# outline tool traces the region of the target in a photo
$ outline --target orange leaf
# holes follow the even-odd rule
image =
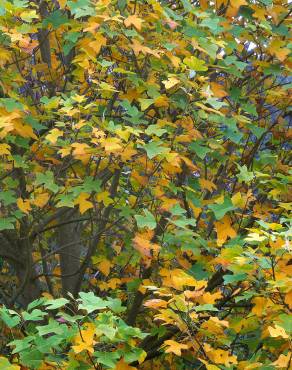
[[[199,182],[202,189],[206,189],[210,191],[211,193],[212,191],[217,189],[217,186],[211,181],[201,178],[200,180],[199,178]]]
[[[129,365],[122,359],[118,361],[114,369],[115,370],[137,370],[137,368],[135,367],[133,367]]]
[[[108,276],[110,272],[111,264],[112,263],[108,260],[104,260],[97,265],[99,270],[106,276]]]
[[[217,234],[217,244],[218,246],[222,246],[226,241],[228,237],[233,238],[237,235],[236,231],[232,228],[231,224],[231,220],[229,216],[227,215],[225,215],[222,220],[215,222],[215,226]]]

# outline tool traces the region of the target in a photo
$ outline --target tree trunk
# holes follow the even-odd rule
[[[62,279],[62,292],[65,297],[69,292],[73,294],[74,288],[78,280],[80,265],[81,248],[80,239],[80,222],[71,222],[73,223],[68,223],[58,228],[58,248],[60,248],[60,263]],[[75,213],[70,215],[66,214],[67,216],[66,220],[62,219],[58,221],[61,223],[73,221]]]

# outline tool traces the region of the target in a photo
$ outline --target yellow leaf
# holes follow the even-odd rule
[[[89,43],[88,46],[93,49],[96,54],[99,54],[101,47],[106,45],[107,40],[101,33],[97,33],[95,36],[95,40]],[[85,49],[87,52],[86,48],[85,46]]]
[[[199,182],[202,189],[206,189],[211,192],[212,192],[212,191],[217,189],[217,187],[214,183],[214,182],[201,178],[200,180],[199,178]]]
[[[247,4],[246,0],[230,0],[228,10],[227,8],[226,16],[228,17],[232,17],[236,16],[240,7]]]
[[[275,367],[280,368],[282,368],[287,369],[291,358],[291,352],[286,355],[282,354],[281,354],[276,361],[272,363]]]
[[[0,144],[0,155],[8,155],[12,154],[10,152],[10,148],[11,148],[9,144],[3,143],[5,144]]]
[[[74,204],[79,206],[80,213],[82,214],[86,212],[89,209],[93,208],[93,206],[92,202],[88,201],[88,199],[90,196],[90,194],[86,193],[80,193],[80,194],[76,200],[75,199]]]
[[[118,361],[114,369],[115,370],[137,370],[137,368],[135,367],[133,367],[129,365],[122,359]]]
[[[3,68],[6,62],[11,60],[11,53],[7,50],[3,48],[5,47],[0,47],[0,67]]]
[[[89,351],[87,352],[93,353],[94,351],[93,344],[94,346],[95,340],[94,342],[94,337],[96,329],[94,324],[92,323],[87,323],[84,325],[84,329],[81,330],[81,333],[78,333],[74,340],[75,344],[72,348],[74,352],[78,354],[84,350]]]
[[[184,349],[188,349],[188,346],[185,344],[181,344],[173,340],[167,340],[164,342],[164,346],[168,346],[168,347],[165,351],[165,353],[173,353],[177,355],[177,356],[181,356],[181,351]]]
[[[127,28],[131,26],[132,25],[139,31],[141,30],[142,26],[143,20],[136,15],[134,14],[135,15],[131,15],[124,20],[124,23]]]
[[[111,153],[113,153],[121,150],[122,148],[122,146],[120,144],[121,142],[119,138],[107,138],[103,143],[105,151]]]
[[[28,125],[24,125],[20,122],[14,122],[14,128],[17,133],[21,136],[26,138],[30,138],[29,137],[37,140],[37,136],[34,134],[33,129],[32,127]]]
[[[72,155],[74,156],[78,156],[87,154],[87,150],[90,148],[87,144],[83,143],[74,143],[71,145],[74,149]]]
[[[159,299],[152,299],[145,302],[144,305],[145,306],[149,308],[159,309],[160,308],[166,308],[168,303],[167,301]]]
[[[288,339],[289,337],[285,330],[285,329],[280,326],[275,324],[275,326],[274,328],[270,326],[269,325],[268,330],[269,332],[271,337],[279,337],[279,336],[285,339]]]
[[[232,228],[231,224],[231,220],[229,216],[227,215],[226,215],[219,221],[215,222],[215,226],[217,234],[217,244],[218,246],[222,246],[226,241],[229,238],[233,238],[237,235],[236,231]]]
[[[54,130],[53,128],[47,136],[46,134],[46,138],[50,143],[54,144],[56,143],[58,138],[62,136],[63,136],[63,132],[60,130],[56,128],[54,128]]]
[[[30,200],[27,199],[23,200],[22,198],[18,198],[17,201],[17,205],[19,209],[23,212],[27,214],[29,214],[29,210],[30,212],[31,210]]]
[[[264,311],[267,305],[267,299],[264,297],[255,297],[254,299],[253,297],[252,303],[256,304],[255,305],[252,309],[252,313],[259,317],[263,316]]]
[[[168,90],[175,86],[179,83],[180,83],[180,80],[175,77],[169,77],[167,80],[163,80],[162,82],[167,90]]]
[[[152,256],[153,251],[158,251],[160,248],[161,247],[157,244],[152,243],[150,240],[146,239],[146,235],[145,237],[144,234],[136,234],[135,238],[133,240],[133,245],[136,250],[140,252],[143,257],[147,257],[151,258]]]
[[[0,368],[4,370],[18,370],[22,369],[19,367],[21,366],[15,365],[10,364],[10,363],[7,358],[3,357],[0,357]]]
[[[99,270],[106,276],[108,276],[110,272],[111,264],[111,262],[110,261],[105,259],[106,260],[104,260],[97,265]]]
[[[119,92],[117,91],[119,90],[116,90],[114,86],[110,85],[110,84],[103,81],[103,83],[102,81],[99,85],[99,89],[103,91]]]
[[[42,194],[38,194],[34,199],[32,203],[36,206],[42,208],[46,205],[49,199],[49,194],[47,193],[40,193]]]
[[[96,201],[99,202],[103,202],[104,205],[107,206],[112,203],[113,203],[113,199],[109,197],[111,196],[110,195],[108,191],[104,191],[99,193],[95,196]]]

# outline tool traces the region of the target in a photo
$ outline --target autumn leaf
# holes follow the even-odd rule
[[[79,210],[81,214],[85,213],[88,209],[90,209],[94,207],[92,202],[88,201],[88,199],[90,196],[90,194],[86,193],[80,193],[80,195],[75,199],[74,204],[79,206]]]
[[[275,324],[275,326],[274,327],[270,326],[269,325],[268,330],[269,332],[271,337],[282,337],[284,339],[288,339],[289,337],[285,330],[285,329],[280,326]]]
[[[31,203],[29,199],[25,199],[19,198],[17,200],[17,205],[20,210],[26,214],[29,214],[32,209],[31,207]]]
[[[96,331],[96,326],[92,323],[87,323],[83,326],[85,327],[80,331],[75,338],[75,345],[72,346],[73,351],[77,354],[83,351],[87,351],[91,353],[95,352],[93,346],[95,342],[94,340],[94,336]]]
[[[134,15],[136,14],[128,16],[125,20],[124,23],[127,28],[131,26],[132,25],[139,31],[141,31],[143,20],[136,15]]]
[[[10,151],[11,148],[9,144],[0,144],[0,155],[9,155],[11,154]]]
[[[162,81],[166,89],[168,90],[180,83],[180,79],[179,81],[176,77],[170,77],[166,80],[164,80]]]
[[[218,246],[222,246],[226,241],[229,238],[233,238],[237,235],[235,230],[234,229],[231,224],[231,220],[229,216],[227,215],[225,215],[221,220],[214,223],[216,229],[217,235],[217,244]]]
[[[165,353],[173,353],[177,355],[177,356],[181,356],[181,351],[185,349],[188,349],[188,345],[179,343],[173,340],[165,340],[163,346],[164,346],[168,347],[165,349]]]

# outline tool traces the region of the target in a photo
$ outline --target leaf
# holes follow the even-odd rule
[[[0,366],[1,370],[21,370],[20,366],[16,365],[13,365],[8,361],[9,360],[3,357],[0,357]]]
[[[59,188],[55,183],[54,180],[54,176],[52,171],[47,171],[44,173],[36,173],[36,177],[35,182],[36,185],[45,185],[45,189],[46,188],[54,193],[58,192]]]
[[[167,90],[168,90],[180,83],[180,80],[178,78],[174,77],[170,77],[166,80],[163,80],[162,82],[164,85],[166,89]]]
[[[93,208],[94,206],[92,202],[88,201],[88,199],[90,196],[90,194],[81,192],[83,193],[80,193],[77,199],[75,199],[74,204],[79,206],[79,210],[81,214],[85,213],[87,210]]]
[[[72,346],[73,351],[77,354],[83,351],[86,351],[90,353],[94,352],[93,344],[94,346],[94,338],[96,330],[95,324],[91,323],[86,323],[83,328],[77,335],[75,338],[75,345]]]
[[[54,310],[65,306],[65,305],[69,303],[69,300],[68,300],[64,298],[57,298],[59,299],[55,299],[49,300],[44,302],[44,304],[48,310]]]
[[[248,184],[253,180],[255,176],[253,172],[248,170],[246,165],[241,166],[238,164],[236,164],[239,171],[240,171],[238,175],[237,173],[237,177],[239,181],[246,182]]]
[[[17,205],[20,210],[26,214],[29,214],[32,209],[31,206],[30,200],[27,199],[23,200],[22,198],[18,198],[17,201]]]
[[[104,260],[98,264],[98,269],[106,276],[108,276],[110,272],[111,266],[112,265],[110,261],[108,260]]]
[[[275,323],[274,327],[270,326],[269,325],[268,330],[269,332],[271,337],[282,337],[284,339],[288,339],[289,337],[290,336],[286,333],[285,329],[280,326],[276,324]]]
[[[218,220],[222,219],[226,213],[235,209],[236,209],[233,205],[231,200],[229,197],[225,197],[223,203],[215,204],[207,206],[213,211],[216,218]]]
[[[231,220],[229,216],[227,215],[225,215],[221,220],[214,223],[216,229],[217,235],[217,244],[218,246],[222,246],[226,241],[229,238],[227,237],[232,238],[236,237],[237,233],[236,232],[232,227],[231,224]]]
[[[94,355],[96,358],[98,363],[102,364],[109,367],[110,368],[115,368],[118,358],[119,360],[120,355],[117,351],[113,352],[106,352],[96,351],[95,350]]]
[[[140,215],[136,215],[134,216],[136,220],[137,224],[139,228],[143,228],[146,227],[151,230],[155,229],[156,225],[156,221],[154,217],[151,212],[150,212],[146,209],[143,210],[145,216]]]
[[[43,208],[48,202],[50,197],[48,193],[42,193],[40,194],[39,194],[33,199],[32,204],[40,208]]]
[[[135,14],[127,17],[124,21],[124,23],[127,28],[131,26],[132,25],[139,31],[141,31],[143,20],[140,18]]]
[[[187,66],[192,70],[199,72],[200,71],[207,71],[208,69],[208,68],[205,63],[204,60],[201,60],[195,57],[196,56],[190,56],[192,57],[188,57],[184,58],[183,63]]]
[[[122,360],[118,361],[114,369],[115,370],[137,370],[137,368],[129,365],[123,360],[125,359],[120,359]]]
[[[14,224],[15,220],[12,218],[0,218],[0,231],[5,230],[13,230],[15,228]]]
[[[151,141],[143,146],[144,149],[147,153],[148,158],[151,159],[159,155],[168,153],[171,150],[163,145],[163,142],[159,141]]]
[[[11,148],[9,144],[3,143],[5,144],[0,144],[0,153],[1,157],[3,155],[9,155],[11,154],[10,151]]]
[[[165,348],[165,353],[173,353],[177,355],[177,356],[181,356],[181,351],[184,349],[188,349],[188,347],[186,344],[182,344],[177,342],[173,340],[165,340],[163,346],[167,346],[166,350]]]
[[[159,250],[160,246],[154,243],[153,243],[147,239],[146,238],[145,236],[140,234],[136,234],[135,238],[133,240],[133,244],[134,248],[140,252],[142,256],[151,258],[152,257],[152,253]]]
[[[46,134],[46,138],[50,143],[55,144],[56,144],[58,138],[62,136],[63,136],[63,132],[60,130],[56,128],[54,128],[54,130],[53,128],[47,136]]]
[[[89,313],[94,312],[92,311],[98,310],[105,309],[108,305],[106,301],[101,299],[102,298],[97,297],[91,292],[87,293],[81,292],[80,294],[79,292],[80,299],[78,299],[79,304],[78,307],[81,310],[85,310]]]

